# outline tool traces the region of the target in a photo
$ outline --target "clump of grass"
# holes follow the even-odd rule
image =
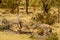
[[[45,36],[40,36],[41,37],[37,38],[39,36],[34,37],[35,36],[31,36],[29,37],[33,39],[37,39],[48,40],[58,40],[57,33],[52,33],[52,34]],[[42,37],[43,37],[43,38],[42,39]]]
[[[1,24],[0,26],[0,30],[4,29],[3,28]]]
[[[47,40],[58,40],[57,33],[53,33],[53,34],[48,36],[46,39]]]
[[[7,30],[8,29],[7,25],[6,27],[3,27],[1,24],[0,26],[0,30]]]

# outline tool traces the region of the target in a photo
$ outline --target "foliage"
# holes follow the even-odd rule
[[[2,3],[0,3],[0,8],[6,8],[11,9],[12,13],[16,12],[15,11],[16,8],[18,12],[19,9],[18,8],[20,1],[21,0],[2,0]]]
[[[43,13],[41,14],[36,14],[36,17],[33,17],[33,21],[34,19],[35,21],[43,23],[48,24],[50,25],[55,23],[57,19],[57,18],[56,14],[55,16],[49,13],[50,14],[44,15]]]

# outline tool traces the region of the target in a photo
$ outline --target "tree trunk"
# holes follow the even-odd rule
[[[28,15],[28,12],[29,0],[26,0],[26,12]]]

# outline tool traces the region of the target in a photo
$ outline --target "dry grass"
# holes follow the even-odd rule
[[[31,36],[28,34],[17,34],[10,31],[0,31],[0,40],[36,40],[38,39],[34,39],[28,38]]]

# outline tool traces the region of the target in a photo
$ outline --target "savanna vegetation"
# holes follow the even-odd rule
[[[2,38],[0,40],[60,40],[60,31],[59,33],[60,29],[60,0],[0,0],[0,36],[1,34],[0,38]],[[16,38],[15,36],[16,34]]]

